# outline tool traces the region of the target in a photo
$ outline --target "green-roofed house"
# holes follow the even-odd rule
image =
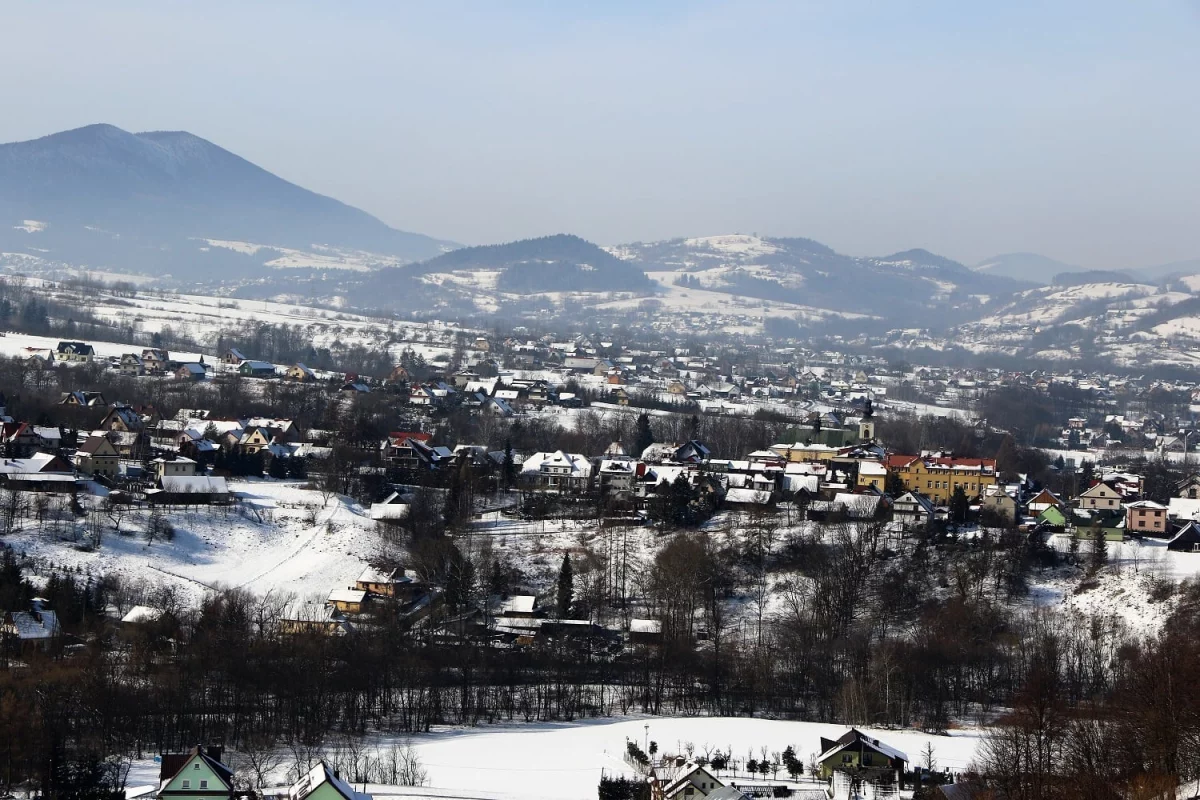
[[[1123,509],[1115,510],[1081,508],[1071,510],[1068,522],[1073,528],[1075,537],[1083,539],[1092,539],[1096,528],[1103,530],[1105,539],[1111,542],[1120,542],[1125,540],[1125,517]]]
[[[234,800],[233,771],[220,761],[223,748],[198,746],[185,753],[163,755],[160,768],[160,787],[157,797],[161,800]]]
[[[1037,518],[1039,523],[1042,523],[1053,530],[1061,531],[1066,529],[1067,522],[1067,518],[1061,507],[1055,506],[1049,506],[1039,513]]]

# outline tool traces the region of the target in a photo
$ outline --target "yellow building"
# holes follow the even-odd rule
[[[878,461],[865,461],[859,461],[856,486],[863,489],[872,488],[882,492],[886,492],[887,468]]]
[[[907,455],[893,455],[888,457],[886,464],[889,472],[898,476],[908,491],[920,492],[938,504],[947,505],[957,488],[961,487],[969,499],[974,499],[982,495],[988,487],[997,485],[996,460],[943,457],[926,457]]]
[[[827,445],[819,444],[793,443],[795,444],[776,444],[770,446],[770,450],[790,462],[800,462],[829,461],[838,456],[839,452],[846,449]]]

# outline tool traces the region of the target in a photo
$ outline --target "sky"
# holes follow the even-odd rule
[[[568,231],[602,244],[730,233],[811,237],[852,255],[879,255],[919,246],[971,264],[1002,252],[1032,251],[1090,268],[1122,268],[1200,258],[1200,0],[968,1],[676,2],[669,0],[427,2],[104,2],[7,0],[0,29],[0,141],[22,140],[102,121],[130,130],[188,130],[295,182],[364,209],[396,227],[475,245]]]

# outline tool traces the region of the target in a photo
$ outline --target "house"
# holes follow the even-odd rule
[[[651,800],[664,800],[707,798],[718,790],[725,788],[725,784],[712,775],[705,767],[690,762],[685,764],[680,774],[669,782],[663,784],[653,775],[651,779]]]
[[[368,600],[367,592],[360,589],[333,589],[327,597],[327,604],[342,613],[355,614],[361,613]]]
[[[312,769],[300,776],[298,780],[287,789],[286,796],[279,796],[277,800],[372,800],[372,795],[357,791],[343,779],[322,759]]]
[[[112,478],[117,475],[119,468],[119,453],[106,436],[91,435],[77,450],[75,456],[75,466],[84,474],[90,476],[99,475]]]
[[[597,474],[598,478],[598,487],[601,492],[627,492],[633,489],[637,465],[633,460],[622,457],[601,459]]]
[[[344,635],[353,631],[353,626],[342,613],[326,603],[312,602],[296,602],[288,605],[280,614],[279,623],[280,632],[286,634],[319,634],[329,636]]]
[[[1000,486],[994,485],[986,488],[981,501],[981,508],[989,511],[998,518],[1002,518],[1011,523],[1017,520],[1019,512],[1019,506],[1015,499]]]
[[[1082,509],[1115,510],[1122,506],[1124,496],[1113,484],[1102,481],[1098,481],[1077,497],[1077,506]]]
[[[317,379],[314,371],[302,363],[297,363],[286,370],[286,377],[291,380],[304,383],[313,382]]]
[[[160,786],[157,796],[160,800],[203,800],[233,799],[235,795],[233,771],[220,760],[223,754],[223,748],[196,746],[186,753],[163,755],[160,766]]]
[[[135,605],[121,618],[121,625],[125,627],[131,627],[140,625],[144,625],[156,622],[164,617],[165,612],[161,609],[143,605]]]
[[[662,639],[662,624],[661,620],[631,618],[628,629],[628,636],[631,644],[659,644]]]
[[[230,366],[238,367],[242,363],[249,360],[239,348],[231,347],[224,351],[220,357],[223,364]]]
[[[265,449],[272,443],[273,437],[270,430],[264,427],[255,426],[241,431],[236,444],[237,449],[243,453],[253,455]]]
[[[95,355],[92,345],[76,341],[61,341],[57,345],[54,356],[54,360],[62,362],[75,363],[88,363],[92,361]]]
[[[19,651],[28,647],[46,650],[60,637],[62,632],[55,612],[43,609],[40,601],[34,599],[31,611],[5,611],[0,619],[0,638],[10,651]]]
[[[409,372],[403,365],[396,365],[389,374],[388,381],[390,383],[406,383],[412,378]]]
[[[1093,538],[1097,530],[1102,531],[1106,540],[1119,542],[1124,540],[1125,515],[1123,509],[1092,509],[1080,508],[1069,511],[1067,517],[1067,525],[1073,528],[1074,537],[1085,539]]]
[[[384,500],[372,504],[369,513],[371,519],[378,521],[399,521],[407,518],[409,511],[409,502],[412,496],[398,491],[392,491]]]
[[[768,490],[759,490],[751,488],[740,488],[736,487],[727,489],[724,498],[724,504],[729,507],[746,509],[767,508],[774,504],[775,496],[773,492]]]
[[[93,407],[107,405],[102,394],[97,391],[71,391],[62,393],[59,404],[62,405],[71,405],[87,407]]]
[[[918,492],[909,491],[895,499],[893,503],[893,520],[900,522],[907,527],[922,529],[935,519],[935,508],[932,502],[926,497]]]
[[[419,432],[403,431],[395,431],[388,434],[387,438],[380,443],[380,457],[387,466],[407,470],[413,470],[420,467],[425,463],[421,453],[416,448],[419,444],[423,450],[428,450],[431,434]]]
[[[253,360],[241,361],[238,367],[239,374],[245,377],[254,377],[263,378],[274,377],[276,373],[275,366],[267,362]]]
[[[1125,504],[1125,530],[1126,534],[1157,537],[1162,537],[1168,535],[1168,507],[1148,500],[1144,500]]]
[[[203,380],[207,374],[205,366],[199,363],[183,363],[174,371],[174,377],[179,380],[187,380],[196,381]]]
[[[370,392],[370,387],[360,381],[345,382],[339,389],[340,392],[354,394],[364,394]]]
[[[877,518],[885,509],[884,498],[881,493],[874,492],[860,493],[839,492],[834,495],[833,502],[842,505],[845,510],[846,518],[854,520],[868,520]]]
[[[170,357],[167,350],[159,348],[144,348],[141,354],[140,358],[147,372],[154,374],[159,374],[164,372],[169,368],[170,362]]]
[[[1179,552],[1200,553],[1200,526],[1194,521],[1188,521],[1167,543],[1168,550]]]
[[[1061,508],[1066,505],[1053,493],[1047,489],[1043,489],[1026,503],[1026,507],[1027,513],[1033,516],[1039,515],[1048,508],[1053,507]]]
[[[146,366],[141,357],[133,353],[126,353],[121,356],[119,370],[122,375],[126,376],[135,377],[144,376],[147,372]]]
[[[99,425],[100,429],[107,431],[114,431],[135,432],[143,430],[145,423],[141,416],[129,405],[118,403],[111,406],[108,412]]]
[[[0,424],[0,447],[2,447],[3,456],[7,458],[26,458],[32,455],[43,445],[43,440],[32,425],[25,423],[12,422]]]
[[[527,457],[521,466],[520,479],[525,483],[549,489],[580,491],[589,487],[592,474],[592,464],[581,454],[569,454],[560,450],[553,452],[538,452]]]
[[[406,595],[411,595],[414,582],[399,569],[379,570],[368,566],[356,579],[354,589],[366,592],[370,596],[375,596],[387,598],[400,598]]]
[[[859,488],[872,488],[881,492],[886,491],[887,469],[882,463],[871,461],[860,461],[858,465],[858,473],[855,485]]]
[[[162,457],[154,459],[151,463],[155,478],[160,481],[163,477],[187,476],[196,476],[198,464],[195,460],[182,456],[174,456],[169,458]]]
[[[231,503],[234,498],[223,477],[197,476],[186,476],[178,475],[160,477],[158,488],[146,490],[146,500],[153,505],[218,505]]]
[[[852,773],[858,777],[880,783],[890,782],[898,787],[909,759],[905,753],[853,728],[835,741],[820,737],[821,752],[816,758],[819,773],[822,778],[831,779],[836,772]]]

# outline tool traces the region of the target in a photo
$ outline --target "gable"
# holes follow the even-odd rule
[[[182,793],[201,791],[226,791],[231,788],[200,754],[193,754],[179,771],[168,782],[162,791]],[[202,781],[206,784],[202,787]]]

